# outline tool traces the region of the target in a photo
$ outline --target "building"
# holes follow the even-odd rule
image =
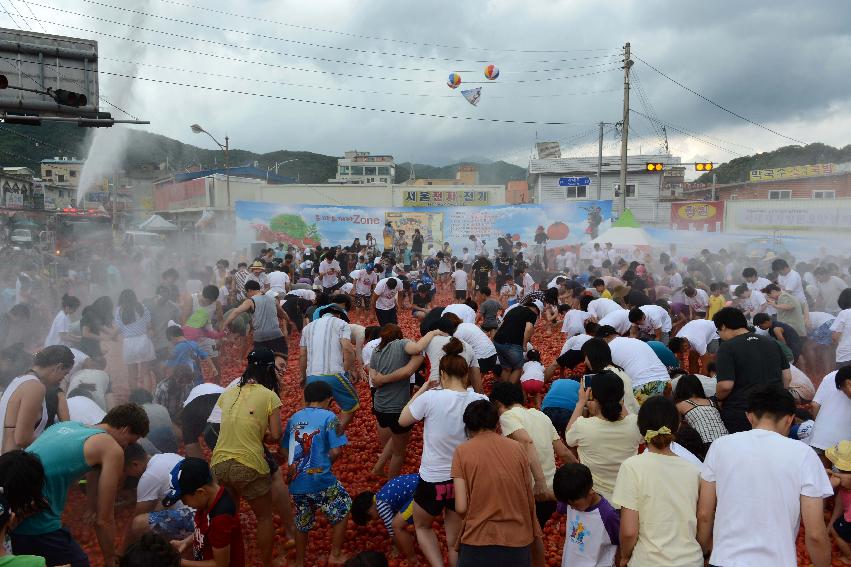
[[[41,161],[40,166],[41,179],[46,183],[60,185],[77,187],[85,161],[74,158],[62,157],[55,157],[52,159],[46,159]]]
[[[528,182],[524,180],[511,180],[506,185],[506,204],[525,204],[530,202],[528,184]]]
[[[456,175],[454,179],[434,179],[430,178],[420,179],[415,179],[408,182],[408,184],[416,186],[474,186],[479,185],[479,174],[477,166],[473,164],[460,164],[456,171]]]
[[[332,183],[357,184],[395,183],[395,165],[393,156],[387,155],[372,155],[368,152],[347,151],[343,158],[338,159],[337,177],[328,181]]]
[[[528,175],[528,194],[537,204],[558,203],[574,200],[613,200],[613,212],[619,213],[622,208],[623,197],[620,186],[620,156],[604,156],[602,162],[602,178],[598,177],[598,157],[534,159],[530,160]],[[625,193],[626,208],[630,208],[639,223],[663,226],[670,223],[670,200],[676,196],[666,185],[671,177],[682,177],[681,158],[664,155],[635,155],[629,157]],[[647,171],[646,163],[664,163],[664,172]]]
[[[711,184],[692,186],[686,185],[682,194],[690,199],[741,200],[766,199],[770,200],[831,199],[851,198],[851,163],[843,164],[822,164],[751,171],[748,181],[714,186],[714,192]]]

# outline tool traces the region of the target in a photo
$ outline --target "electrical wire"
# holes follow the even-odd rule
[[[38,24],[44,33],[48,33],[46,29],[30,6],[26,0],[21,0],[27,8],[30,13]],[[11,3],[12,0],[10,0]]]
[[[235,57],[226,56],[131,38],[88,29],[63,23],[43,20],[47,23],[68,29],[72,29],[115,39],[197,55],[242,63],[294,70],[304,72],[361,79],[380,80],[403,82],[442,83],[442,79],[438,80],[405,78],[386,76],[359,75],[355,74],[308,68],[242,59]],[[528,84],[562,80],[591,76],[601,74],[620,69],[619,67],[614,67],[597,71],[566,76],[531,79],[523,79],[507,82],[468,82],[464,84],[496,84],[515,83]],[[197,40],[191,37],[157,30],[149,30],[155,32],[192,40]],[[149,29],[120,22],[115,23],[133,28],[144,30]],[[225,46],[231,45],[198,38],[197,41],[212,43],[218,43]]]
[[[659,123],[664,125],[668,128],[688,137],[707,145],[726,152],[737,157],[744,157],[742,154],[708,141],[700,137],[685,130],[681,129],[657,119],[651,117],[634,109],[630,109],[630,112],[646,118],[650,120],[658,121]]]
[[[226,33],[235,33],[311,47],[353,52],[363,54],[399,57],[437,61],[454,62],[462,62],[489,63],[489,60],[472,60],[432,57],[401,53],[363,49],[315,43],[291,39],[239,29],[227,28],[199,22],[161,15],[150,12],[123,7],[94,0],[79,0],[79,1],[103,7],[181,24],[200,27]],[[594,56],[596,58],[615,57],[617,53],[606,56]]]
[[[187,40],[225,47],[246,50],[271,55],[347,65],[399,71],[438,73],[443,71],[436,69],[398,66],[304,55],[251,46],[242,45],[165,31],[160,29],[146,27],[101,17],[91,14],[72,11],[33,2],[33,5],[65,14],[91,19],[112,25],[119,25],[139,30]],[[183,24],[194,25],[226,33],[239,33],[273,39],[279,39],[272,36],[265,36],[251,32],[222,28],[205,24],[176,19],[119,7],[113,7],[119,10],[124,10],[151,17],[158,18]],[[543,69],[535,72],[559,72],[569,70],[578,70],[609,65],[613,63],[605,62],[600,64],[552,69]],[[106,5],[92,0],[80,0],[101,5]],[[474,83],[476,84],[487,84],[488,82]],[[302,71],[306,69],[293,68]]]
[[[8,0],[10,4],[18,15],[20,19],[24,22],[28,29],[32,31],[33,29],[21,13],[14,2],[14,0]]]
[[[691,88],[674,79],[646,61],[637,55],[631,54],[638,60],[663,77],[685,90],[693,94],[706,102],[731,115],[753,125],[778,136],[805,146],[806,142],[800,140],[781,133],[771,128],[744,116],[712,100]]]
[[[578,49],[564,50],[527,50],[465,46],[456,46],[434,43],[429,43],[357,34],[315,27],[293,24],[272,19],[250,16],[172,0],[159,0],[160,2],[182,7],[185,7],[231,17],[239,18],[247,20],[307,31],[332,34],[353,38],[392,42],[402,44],[433,48],[511,53],[524,54],[567,53],[610,51],[612,49],[606,48]]]
[[[0,2],[0,6],[9,18],[17,28],[21,30],[23,29],[17,22],[2,2]]]

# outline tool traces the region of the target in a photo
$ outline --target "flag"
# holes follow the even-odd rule
[[[481,94],[481,87],[464,91],[461,92],[461,93],[471,105],[476,106],[480,100]]]

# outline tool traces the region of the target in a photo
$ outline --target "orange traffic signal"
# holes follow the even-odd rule
[[[712,162],[708,162],[704,163],[695,163],[695,169],[698,171],[710,171],[712,170],[714,166]]]
[[[662,163],[654,163],[648,162],[647,164],[646,162],[646,167],[647,171],[661,171],[665,168],[664,167]]]

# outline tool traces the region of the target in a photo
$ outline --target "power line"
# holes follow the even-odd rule
[[[456,46],[434,43],[418,42],[344,32],[322,28],[294,24],[271,19],[230,12],[173,0],[159,0],[163,3],[205,11],[211,13],[253,21],[260,22],[307,31],[325,33],[355,38],[390,42],[402,44],[434,48],[511,53],[524,54],[567,53],[610,51],[612,49],[604,48],[561,50],[524,50],[500,48],[493,48],[466,46]]]
[[[148,63],[143,63],[108,57],[100,57],[101,60],[113,61],[130,65],[148,67],[185,73],[202,75],[236,80],[303,88],[311,88],[323,90],[364,94],[396,96],[438,98],[457,98],[458,94],[436,95],[425,93],[415,93],[375,91],[337,87],[304,83],[294,83],[269,79],[264,79],[203,71],[192,69]],[[567,96],[576,96],[607,93],[619,91],[620,88],[609,89],[594,91],[556,93],[537,95],[524,95],[523,98],[549,98]],[[503,96],[488,96],[488,99],[507,99],[513,97]]]
[[[47,23],[61,27],[125,41],[207,57],[248,64],[295,70],[305,72],[344,77],[375,80],[384,80],[402,82],[442,83],[443,80],[418,79],[383,76],[359,75],[326,70],[305,68],[259,61],[255,61],[189,49],[131,38],[57,22],[43,20]],[[598,71],[566,76],[516,80],[507,83],[537,83],[585,77],[601,74],[620,69],[620,66]],[[147,29],[117,22],[116,23],[139,29]],[[178,36],[190,39],[196,39],[186,36]],[[487,84],[501,84],[489,82]],[[209,40],[197,40],[209,42]]]
[[[656,121],[660,124],[664,125],[668,128],[707,145],[739,157],[745,157],[738,153],[706,140],[696,135],[655,118],[649,116],[634,109],[630,109],[631,112],[644,117],[649,120]]]
[[[38,18],[35,13],[32,9],[29,4],[26,0],[21,0],[27,8],[30,13],[38,24],[44,33],[48,33],[46,29],[39,19]]]
[[[0,6],[9,18],[17,28],[22,30],[21,26],[20,26],[2,2],[0,2]]]
[[[14,0],[8,0],[10,5],[12,6],[15,11],[22,20],[29,30],[33,29],[26,20],[21,13],[14,2]]]
[[[225,42],[176,33],[153,28],[149,28],[93,15],[40,4],[33,1],[33,5],[62,13],[95,20],[112,25],[118,25],[177,38],[205,43],[219,46],[252,51],[271,55],[364,67],[402,71],[437,73],[443,73],[440,69],[398,66],[337,59],[305,55]],[[93,0],[81,0],[88,2],[151,17],[188,25],[193,25],[228,33],[238,33],[272,39],[280,39],[270,36],[187,21],[109,5],[100,3]],[[527,72],[559,72],[567,70],[576,70],[599,67],[613,64],[613,62],[605,62],[586,66],[566,67],[558,69],[546,69]],[[321,47],[327,46],[292,40],[280,40]],[[306,69],[293,68],[302,71]],[[464,72],[474,72],[468,70]]]
[[[306,46],[365,54],[389,56],[436,61],[454,62],[459,63],[463,62],[490,63],[490,60],[475,60],[424,56],[402,53],[363,49],[315,43],[291,39],[249,31],[230,28],[226,28],[194,21],[171,17],[114,5],[94,0],[80,0],[80,1],[108,8],[187,25],[191,25],[228,33],[236,33]],[[586,57],[581,59],[605,58],[617,56],[617,52],[610,55]],[[562,62],[566,60],[556,60]]]
[[[807,143],[797,139],[783,134],[764,125],[727,108],[717,103],[693,89],[674,79],[638,56],[633,54],[636,58],[660,75],[685,90],[693,94],[708,103],[742,120],[769,132],[778,136],[800,144],[805,145]]]

